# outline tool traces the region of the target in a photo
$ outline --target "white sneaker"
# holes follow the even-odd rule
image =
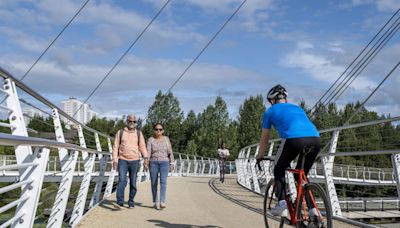
[[[320,214],[318,209],[316,208],[310,208],[308,214],[309,212],[309,217],[311,218],[315,216],[315,217],[319,217]]]
[[[277,216],[283,217],[287,217],[288,215],[287,205],[285,200],[280,200],[282,201],[279,201],[276,207],[271,209],[270,211],[272,215]]]

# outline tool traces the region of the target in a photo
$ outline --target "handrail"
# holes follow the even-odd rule
[[[96,133],[107,138],[113,138],[113,137],[98,131],[83,124],[78,121],[66,113],[61,109],[45,98],[38,93],[33,90],[25,84],[17,79],[10,73],[4,69],[5,68],[0,67],[0,77],[2,77],[5,79],[9,78],[10,79],[21,89],[44,104],[51,108],[56,108],[60,114],[72,122],[76,124],[80,125],[87,130],[92,131],[90,132]]]
[[[348,129],[361,127],[373,125],[382,123],[391,122],[400,121],[400,116],[395,117],[379,120],[370,121],[358,123],[350,125],[347,125],[339,127],[332,128],[320,130],[319,132],[322,133],[331,132],[336,130],[337,131]]]
[[[0,145],[11,146],[16,146],[25,145],[41,147],[62,148],[69,150],[84,151],[90,153],[106,155],[111,155],[111,153],[109,152],[100,152],[96,150],[88,148],[86,148],[73,144],[67,143],[63,143],[46,139],[32,137],[28,137],[12,135],[7,134],[3,133],[0,133]]]
[[[29,184],[33,182],[33,180],[25,180],[27,181],[22,181],[5,187],[1,188],[0,189],[0,194],[4,194],[3,193],[11,191],[15,189],[24,185]]]
[[[39,164],[37,163],[26,163],[22,164],[10,165],[0,166],[0,171],[7,170],[19,169],[28,167],[32,166],[36,166]]]
[[[10,209],[11,208],[15,207],[17,205],[21,202],[26,201],[29,197],[30,196],[26,196],[22,198],[21,198],[10,203],[0,208],[0,214]]]

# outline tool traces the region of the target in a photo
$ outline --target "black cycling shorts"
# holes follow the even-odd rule
[[[293,161],[302,151],[305,146],[311,146],[312,150],[305,156],[304,165],[304,170],[306,175],[307,175],[315,160],[320,150],[320,137],[304,137],[302,138],[297,138],[283,139],[278,149],[275,160],[274,175],[277,180],[284,178],[286,169],[290,166],[291,161]],[[301,164],[297,163],[296,169],[300,168]]]

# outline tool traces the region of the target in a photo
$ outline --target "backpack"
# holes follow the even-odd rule
[[[119,134],[120,138],[119,136],[119,145],[121,144],[122,136],[123,136],[124,128],[123,128],[121,129],[120,129]],[[138,129],[136,129],[138,141],[138,147],[140,143],[140,130]]]

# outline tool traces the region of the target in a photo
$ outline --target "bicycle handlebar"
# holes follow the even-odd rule
[[[275,160],[275,156],[265,156],[260,160],[270,161],[274,161]],[[260,172],[262,169],[261,164],[260,166],[260,162],[256,162],[256,167],[257,165]]]

